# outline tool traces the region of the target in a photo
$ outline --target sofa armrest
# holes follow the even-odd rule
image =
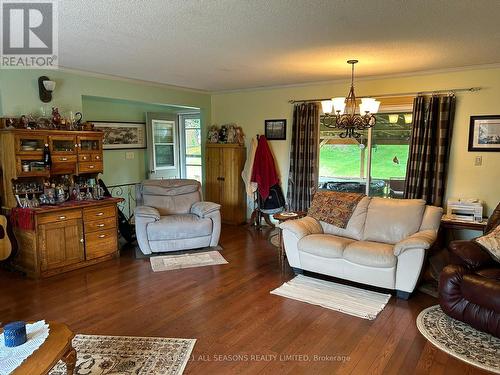
[[[135,217],[138,218],[143,218],[148,219],[146,218],[154,219],[154,221],[156,221],[160,220],[160,214],[157,209],[154,208],[149,206],[139,206],[135,208],[134,213]]]
[[[202,218],[216,211],[220,211],[221,205],[212,202],[208,202],[204,201],[205,202],[197,202],[192,205],[191,208],[190,212]]]
[[[405,251],[413,249],[421,249],[425,250],[429,249],[436,239],[437,235],[437,231],[435,230],[429,229],[418,232],[395,244],[394,249],[394,255],[397,256],[401,255]]]
[[[311,234],[319,234],[323,233],[323,229],[318,221],[311,217],[307,216],[300,219],[292,220],[288,220],[278,225],[283,231],[288,231],[292,233],[299,239]]]
[[[471,241],[467,240],[458,240],[450,242],[449,247],[450,252],[451,250],[453,263],[456,263],[467,266],[469,268],[473,269],[482,267],[493,263],[491,256],[477,244]]]

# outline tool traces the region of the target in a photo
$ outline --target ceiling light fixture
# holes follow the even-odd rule
[[[361,98],[361,102],[359,106],[359,113],[355,113],[357,105],[354,90],[354,66],[359,60],[348,60],[347,63],[352,65],[351,80],[351,86],[347,98],[342,97],[338,97],[327,100],[321,102],[324,115],[323,119],[323,123],[326,127],[344,130],[338,135],[342,138],[351,137],[359,138],[362,134],[357,131],[362,131],[374,126],[376,122],[375,115],[377,112],[381,103],[373,98]]]
[[[398,122],[399,118],[399,114],[390,114],[388,115],[389,121],[389,123],[394,124],[396,124]]]
[[[408,114],[404,114],[405,125],[406,124],[411,124],[412,122],[412,113],[406,113]]]

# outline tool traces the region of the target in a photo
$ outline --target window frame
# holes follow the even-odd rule
[[[392,113],[413,113],[413,104],[414,96],[402,96],[392,97],[388,96],[388,97],[375,98],[381,102],[379,110],[377,114]],[[366,158],[366,178],[362,179],[366,181],[365,188],[365,194],[370,197],[370,189],[372,178],[372,161],[373,127],[367,129],[367,142],[366,147],[367,151]],[[316,186],[319,186],[320,149],[321,139],[321,129],[319,129],[318,134],[319,134],[317,143],[318,147],[317,169],[319,173],[316,173]],[[324,114],[320,114],[320,118]],[[320,128],[321,124],[319,124]]]

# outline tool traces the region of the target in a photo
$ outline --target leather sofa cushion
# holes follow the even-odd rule
[[[495,280],[500,281],[500,268],[487,268],[478,270],[474,271],[479,275],[487,279]]]
[[[384,268],[391,268],[396,266],[397,260],[396,256],[393,253],[393,246],[388,244],[366,241],[354,241],[346,246],[343,253],[343,257],[350,262],[371,267]]]
[[[346,246],[354,241],[350,239],[327,234],[312,234],[302,238],[298,243],[298,249],[301,251],[322,257],[329,258],[341,258],[344,250]]]
[[[183,215],[174,215],[162,216],[160,220],[149,224],[148,223],[147,230],[148,241],[157,241],[177,239],[188,239],[197,237],[208,236],[212,234],[212,220],[209,218],[200,218],[196,215],[192,214],[187,214]]]
[[[388,244],[394,244],[402,240],[415,233],[419,230],[425,208],[425,201],[418,199],[392,199],[372,197],[368,207],[364,231],[363,240],[380,242]]]
[[[325,222],[320,222],[324,233],[332,234],[337,236],[346,237],[358,240],[361,240],[362,238],[365,222],[368,206],[370,202],[370,197],[365,197],[359,201],[345,229],[341,228]]]

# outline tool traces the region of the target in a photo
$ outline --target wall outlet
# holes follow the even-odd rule
[[[482,164],[482,156],[476,156],[474,160],[474,166],[481,166]]]
[[[131,160],[135,158],[135,153],[133,152],[126,152],[125,157],[126,160]]]

